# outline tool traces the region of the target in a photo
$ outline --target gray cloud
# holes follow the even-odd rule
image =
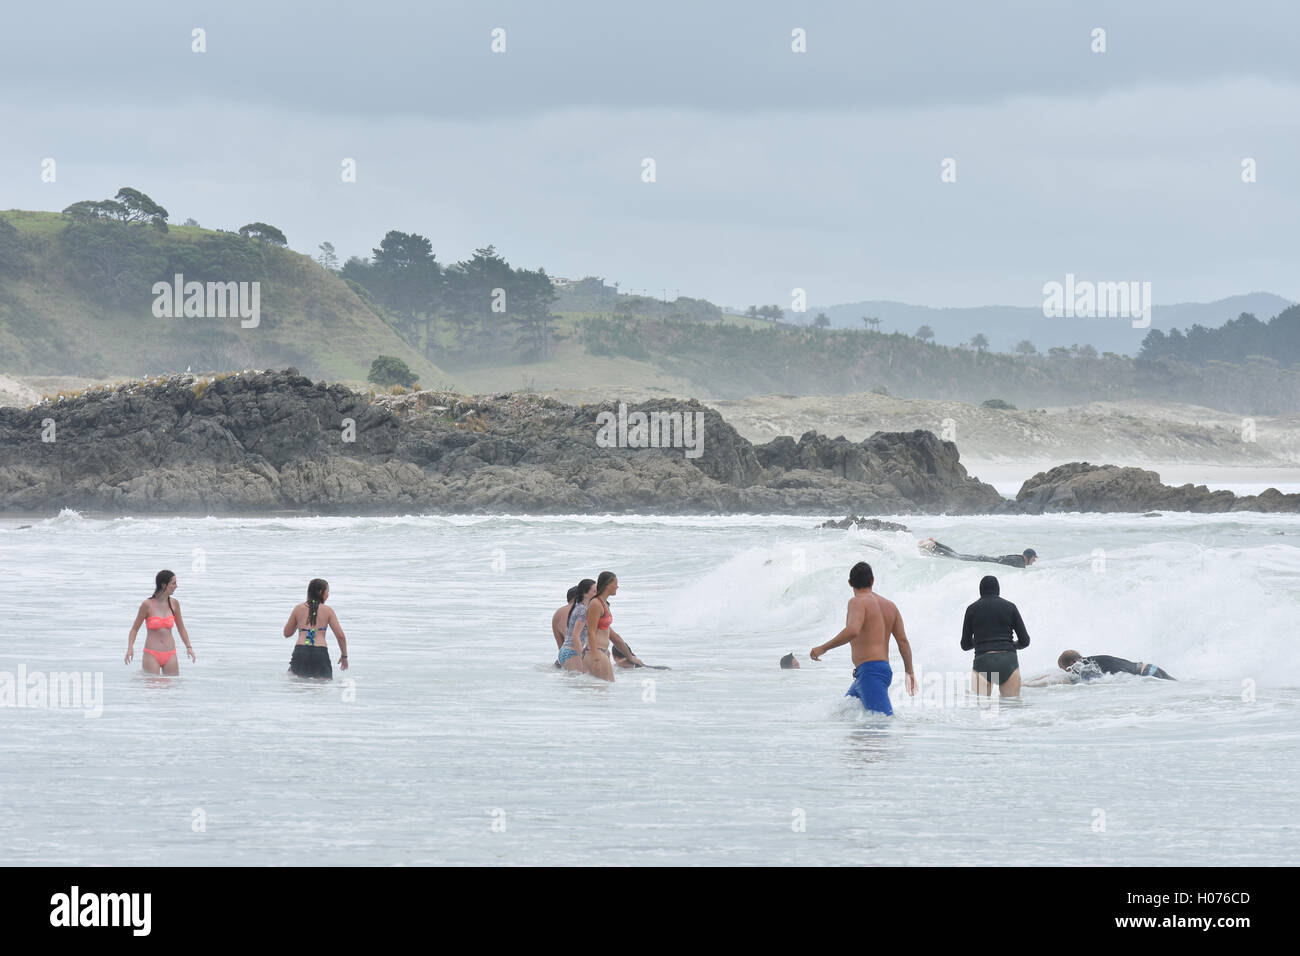
[[[1176,3],[1001,4],[993,14],[972,5],[908,4],[904,10],[770,3],[660,4],[624,8],[592,3],[340,4],[139,3],[128,14],[101,5],[64,3],[8,10],[0,47],[0,120],[7,132],[0,168],[8,206],[53,209],[130,184],[145,189],[180,218],[233,228],[254,218],[274,222],[305,252],[327,238],[346,254],[365,253],[390,227],[424,232],[445,261],[492,241],[512,261],[563,275],[600,274],[629,288],[668,289],[738,305],[788,301],[791,287],[805,287],[813,304],[886,297],[933,305],[1039,302],[1041,285],[1070,271],[1100,279],[1150,279],[1158,302],[1209,299],[1260,289],[1300,299],[1295,273],[1300,60],[1289,47],[1300,13],[1283,4],[1254,5],[1249,18],[1226,7],[1203,11]],[[1238,173],[1242,156],[1259,160],[1259,183],[1244,185]],[[508,54],[488,53],[489,28],[507,28]],[[808,29],[809,54],[789,52],[792,26]],[[648,155],[658,162],[658,183],[639,182],[639,162]],[[208,30],[208,54],[189,53],[192,26]],[[340,184],[339,161],[358,159],[359,183]],[[39,182],[40,158],[59,160],[57,184]],[[1094,25],[1108,30],[1108,53],[1088,52]],[[942,158],[958,160],[958,183],[939,183]]]

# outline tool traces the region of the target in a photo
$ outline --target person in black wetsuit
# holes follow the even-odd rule
[[[926,538],[919,542],[919,547],[933,554],[960,560],[993,563],[1020,568],[1025,568],[1035,563],[1038,555],[1034,549],[1028,548],[1019,555],[990,556],[984,555],[969,555],[957,553],[951,548],[936,541],[932,538]]]
[[[989,696],[995,679],[1001,696],[1015,697],[1019,695],[1020,679],[1017,650],[1029,646],[1030,639],[1017,606],[1000,597],[1000,586],[996,577],[988,574],[979,583],[981,598],[967,607],[962,628],[961,649],[975,651],[973,663],[972,690]]]
[[[1106,655],[1093,655],[1085,657],[1075,650],[1066,650],[1058,657],[1058,666],[1066,673],[1042,675],[1026,682],[1026,686],[1042,686],[1046,684],[1085,682],[1107,674],[1124,673],[1139,676],[1147,676],[1165,680],[1177,680],[1155,664],[1134,661]]]

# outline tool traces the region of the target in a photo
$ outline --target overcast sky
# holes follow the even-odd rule
[[[61,209],[75,200],[108,197],[124,184],[140,188],[169,209],[173,220],[231,229],[257,219],[279,226],[299,252],[331,240],[341,255],[367,254],[388,229],[421,232],[445,263],[492,242],[512,263],[574,278],[595,273],[630,290],[700,296],[730,306],[773,302],[789,308],[792,287],[805,288],[812,305],[891,298],[924,305],[1041,305],[1045,281],[1151,281],[1155,302],[1202,301],[1259,290],[1300,301],[1300,3],[1263,0],[1246,6],[1187,2],[784,3],[767,0],[660,2],[352,2],[136,0],[125,5],[47,0],[5,6],[0,36],[0,208]],[[1256,160],[1258,182],[1242,183],[1242,159]],[[806,29],[807,53],[791,52],[793,29]],[[40,181],[44,158],[56,160],[57,182]],[[190,51],[195,27],[205,29],[207,53]],[[941,182],[941,162],[955,159],[957,182]],[[356,183],[339,178],[345,157],[357,162]],[[505,30],[506,53],[493,53],[491,30]],[[646,157],[656,161],[657,182],[640,181]],[[1097,27],[1105,28],[1106,53],[1091,52]]]

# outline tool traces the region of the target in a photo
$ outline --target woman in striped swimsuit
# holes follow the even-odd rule
[[[587,602],[596,594],[596,582],[592,579],[583,579],[575,588],[576,600],[569,612],[565,632],[564,640],[560,648],[557,663],[565,670],[581,673],[585,671],[582,654],[587,645],[586,632]]]

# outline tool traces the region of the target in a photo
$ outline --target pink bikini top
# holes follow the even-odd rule
[[[151,616],[147,617],[145,622],[147,629],[153,630],[158,629],[169,629],[175,626],[174,613],[164,617],[158,616]]]

